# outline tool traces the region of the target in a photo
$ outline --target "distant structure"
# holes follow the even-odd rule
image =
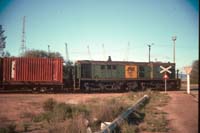
[[[69,56],[67,43],[65,43],[66,53],[66,63],[69,62]]]
[[[6,46],[5,38],[6,40],[6,38],[3,33],[4,33],[4,31],[2,27],[2,25],[0,25],[0,57],[3,56],[4,56],[4,50]]]
[[[23,18],[22,31],[22,38],[21,43],[20,54],[24,54],[26,50],[25,37],[25,15]]]

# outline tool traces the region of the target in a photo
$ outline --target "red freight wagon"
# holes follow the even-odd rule
[[[0,58],[0,88],[6,89],[10,88],[8,89],[15,88],[13,89],[19,88],[29,89],[28,88],[35,90],[41,90],[43,91],[49,89],[53,90],[56,89],[60,88],[61,90],[63,83],[63,60],[60,58],[17,58],[13,57],[15,58]]]

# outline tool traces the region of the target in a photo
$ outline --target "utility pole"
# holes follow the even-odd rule
[[[175,63],[175,42],[177,38],[176,36],[172,36],[172,39],[174,43],[172,44],[174,44],[173,47],[173,63]]]
[[[50,56],[50,45],[48,45],[48,56]]]
[[[89,44],[87,47],[88,51],[88,53],[90,60],[92,60],[90,51]]]
[[[25,39],[25,17],[24,15],[23,20],[22,30],[22,34],[21,47],[21,54],[24,54],[26,50]]]
[[[146,45],[149,47],[149,64],[151,60],[150,59],[151,46],[154,45],[152,42],[152,44],[148,45],[150,44]]]
[[[69,61],[69,59],[68,48],[67,43],[65,43],[66,53],[66,63],[70,62]]]
[[[125,55],[126,55],[125,60],[128,61],[129,51],[130,47],[130,43],[128,41],[127,49]]]
[[[107,59],[106,58],[105,55],[105,51],[104,44],[102,44],[103,54],[103,60]]]

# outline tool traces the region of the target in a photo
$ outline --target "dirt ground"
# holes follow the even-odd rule
[[[40,113],[43,111],[42,106],[43,102],[47,100],[48,98],[52,98],[59,102],[70,103],[75,104],[87,102],[89,100],[97,98],[97,99],[102,100],[120,96],[125,95],[125,93],[105,93],[99,94],[95,93],[97,94],[0,94],[0,127],[2,127],[9,123],[14,122],[21,123],[25,121],[29,121],[27,118],[31,115],[35,115]]]
[[[39,114],[43,111],[42,106],[43,102],[47,100],[48,98],[52,98],[59,102],[71,103],[75,104],[88,102],[88,101],[96,98],[100,100],[103,100],[124,95],[126,95],[126,93],[103,93],[99,94],[95,93],[97,94],[0,94],[0,127],[2,127],[11,122],[23,123],[25,121],[30,121],[26,118],[30,118],[27,116]],[[168,113],[169,125],[170,129],[169,133],[197,133],[198,131],[198,102],[193,95],[187,95],[185,91],[173,91],[171,92],[167,92],[171,99],[168,104],[164,107],[161,109],[165,112]]]
[[[169,126],[171,130],[168,132],[173,133],[198,133],[198,102],[196,98],[196,97],[193,96],[188,94],[184,91],[179,91],[175,92],[173,91],[171,92],[167,92],[171,99],[168,104],[168,105],[163,108],[163,112],[164,110],[167,114],[168,113]]]

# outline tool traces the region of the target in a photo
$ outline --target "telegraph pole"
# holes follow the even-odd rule
[[[172,44],[174,44],[173,47],[173,63],[175,63],[175,42],[177,38],[176,36],[172,36],[172,39],[174,43]]]
[[[149,64],[151,60],[150,59],[151,46],[154,45],[152,42],[152,44],[148,45],[150,44],[146,45],[149,47]]]

